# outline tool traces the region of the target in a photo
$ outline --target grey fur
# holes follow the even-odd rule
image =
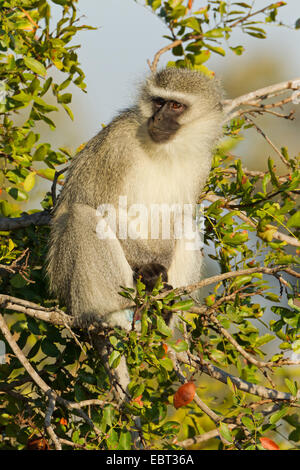
[[[200,277],[201,254],[189,252],[182,260],[182,255],[177,253],[177,240],[100,240],[96,233],[97,216],[96,209],[100,204],[109,203],[117,207],[119,195],[127,196],[129,205],[139,201],[148,206],[152,203],[196,203],[209,172],[211,161],[211,151],[221,133],[222,114],[219,104],[222,98],[222,91],[218,82],[195,71],[171,68],[167,68],[148,78],[141,88],[137,104],[124,111],[87,143],[83,150],[76,155],[70,164],[65,183],[57,202],[51,224],[51,235],[47,266],[51,289],[67,307],[69,313],[73,315],[82,323],[89,323],[96,317],[101,317],[108,321],[113,318],[112,312],[121,311],[110,323],[124,326],[122,310],[128,306],[128,301],[118,294],[121,285],[133,287],[133,269],[149,262],[162,263],[169,271],[169,283],[175,287],[179,284],[194,282]],[[157,144],[151,140],[147,131],[147,121],[152,114],[151,96],[160,92],[172,98],[185,100],[189,108],[180,121],[180,129],[171,143]]]

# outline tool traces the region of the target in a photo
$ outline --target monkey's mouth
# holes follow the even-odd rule
[[[152,116],[150,119],[149,117],[147,128],[148,126],[148,132],[150,136],[154,142],[159,143],[166,142],[172,139],[176,133],[179,127],[180,127],[178,123],[175,121],[168,122],[166,126],[161,123],[157,124],[155,119]]]

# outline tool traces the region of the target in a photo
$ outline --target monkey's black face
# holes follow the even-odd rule
[[[187,105],[171,100],[166,100],[160,97],[156,97],[152,100],[154,111],[153,115],[149,118],[148,123],[148,130],[149,134],[153,141],[160,143],[165,142],[169,140],[173,137],[180,127],[180,125],[177,121],[178,117],[187,109]]]

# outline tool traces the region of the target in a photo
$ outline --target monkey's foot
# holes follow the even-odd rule
[[[102,317],[103,321],[108,324],[112,327],[119,327],[127,331],[131,331],[132,327],[133,320],[134,314],[134,310],[130,308],[129,308],[121,310],[109,313],[108,313]],[[136,321],[136,323],[140,323],[140,321]]]

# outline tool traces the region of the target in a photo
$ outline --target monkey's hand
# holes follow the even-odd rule
[[[149,263],[141,266],[134,271],[134,280],[137,281],[138,277],[145,285],[147,294],[148,293],[152,292],[160,276],[161,276],[161,281],[165,284],[168,280],[168,276],[166,268],[162,265],[158,263]]]
[[[167,269],[162,265],[158,263],[149,263],[143,265],[134,271],[134,279],[135,281],[139,278],[145,285],[147,293],[151,293],[153,290],[160,276],[164,286],[161,292],[174,289],[171,285],[167,284],[168,278]],[[163,309],[162,313],[167,324],[169,323],[172,314],[169,310]]]

